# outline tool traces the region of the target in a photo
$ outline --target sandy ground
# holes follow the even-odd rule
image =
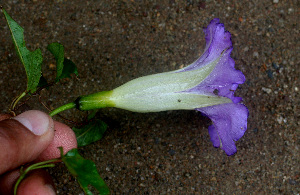
[[[300,173],[299,168],[299,99],[299,1],[292,0],[215,1],[211,0],[185,1],[172,0],[166,1],[143,1],[137,0],[125,1],[37,0],[16,0],[6,1],[0,0],[0,3],[15,20],[24,27],[27,46],[32,50],[40,47],[44,54],[44,64],[43,69],[47,78],[52,79],[55,72],[53,68],[54,60],[45,47],[52,42],[61,42],[65,47],[66,55],[76,63],[80,74],[78,78],[64,80],[62,84],[42,92],[42,100],[53,108],[73,100],[78,96],[104,90],[110,90],[134,78],[145,75],[178,69],[191,63],[202,54],[205,44],[203,29],[214,18],[219,18],[231,34],[234,48],[232,55],[236,62],[236,67],[246,75],[247,81],[237,89],[236,95],[243,97],[244,103],[249,109],[248,129],[244,137],[236,143],[239,152],[229,158],[222,150],[214,148],[209,139],[207,128],[211,122],[196,111],[177,111],[143,114],[116,109],[103,109],[97,116],[108,124],[109,128],[103,139],[80,150],[83,156],[94,161],[100,173],[114,194],[299,194]],[[3,16],[0,17],[0,86],[1,98],[0,107],[4,113],[13,98],[22,92],[26,86],[26,78],[24,70],[18,59]],[[54,178],[58,194],[83,194],[78,185],[61,164],[50,171]],[[34,99],[22,107],[19,112],[30,109],[46,110]],[[80,121],[86,114],[73,110],[63,114],[74,121]]]

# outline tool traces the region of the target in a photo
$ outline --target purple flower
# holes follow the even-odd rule
[[[215,68],[207,78],[198,85],[187,91],[202,94],[211,94],[218,93],[218,95],[232,99],[232,103],[221,104],[213,106],[198,108],[196,110],[200,111],[206,115],[212,120],[213,124],[208,128],[212,143],[213,143],[214,147],[220,147],[225,151],[227,155],[232,155],[237,151],[236,149],[235,142],[243,136],[247,128],[248,109],[242,104],[238,103],[243,99],[239,97],[234,97],[234,91],[237,89],[238,85],[244,83],[245,79],[244,74],[234,68],[234,61],[230,56],[232,49],[231,34],[227,31],[225,31],[223,24],[219,23],[219,19],[213,19],[205,30],[206,38],[206,46],[204,54],[199,59],[189,66],[183,69],[183,71],[196,69],[205,66],[221,56],[222,56]]]
[[[234,68],[234,61],[230,56],[232,49],[231,34],[225,30],[223,24],[219,23],[219,19],[213,19],[205,30],[206,48],[202,56],[193,63],[182,69],[174,71],[145,76],[132,80],[113,90],[80,97],[76,101],[76,107],[82,110],[87,110],[108,107],[115,107],[137,112],[154,112],[170,110],[196,110],[200,111],[209,117],[213,123],[209,128],[209,133],[214,146],[222,148],[229,156],[236,152],[235,142],[242,137],[247,128],[248,109],[240,102],[242,98],[233,96],[239,84],[244,83],[245,79],[244,75],[239,71]]]

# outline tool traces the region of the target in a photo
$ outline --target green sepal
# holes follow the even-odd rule
[[[103,108],[108,107],[114,107],[115,105],[115,104],[110,98],[112,94],[113,91],[103,91],[83,96],[81,96],[75,100],[76,106],[77,109],[82,110],[91,110]]]

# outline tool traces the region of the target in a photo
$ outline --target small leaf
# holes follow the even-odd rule
[[[58,81],[62,73],[64,65],[64,48],[62,44],[58,43],[50,43],[47,48],[54,56],[56,60],[56,73],[57,71],[56,78],[56,82]]]
[[[11,32],[14,45],[18,55],[23,65],[24,65],[27,76],[27,92],[28,92],[32,93],[36,91],[41,75],[41,67],[43,59],[42,54],[40,49],[38,49],[32,52],[27,49],[26,46],[24,39],[24,29],[15,22],[8,14],[3,8],[2,10],[3,12],[7,21],[9,28]]]
[[[39,82],[37,87],[43,87],[48,85],[47,81],[43,75],[41,75]]]
[[[91,112],[88,116],[88,120],[89,120],[93,119],[96,115],[98,111],[98,109],[94,109],[96,110],[91,110]]]
[[[62,44],[58,43],[50,43],[47,48],[54,56],[56,60],[57,66],[57,71],[56,80],[54,81],[58,82],[60,79],[72,77],[70,75],[74,73],[75,74],[78,76],[78,73],[76,65],[70,60],[64,57],[64,47]]]
[[[77,140],[78,146],[78,147],[85,146],[99,140],[103,137],[103,135],[107,128],[107,126],[103,121],[99,120],[94,120],[92,121],[91,121],[86,125],[80,128],[77,128],[73,127],[73,131],[75,132]]]
[[[71,173],[78,181],[81,187],[87,195],[92,195],[92,193],[88,188],[89,184],[93,186],[98,190],[99,194],[103,195],[110,194],[109,187],[105,184],[104,180],[100,177],[95,164],[91,160],[87,160],[85,159],[79,154],[77,149],[73,149],[68,152],[67,154],[63,155],[63,151],[60,147],[62,161],[64,162],[68,169]]]
[[[66,78],[70,78],[71,76],[69,75],[74,74],[77,76],[78,76],[78,71],[76,65],[70,60],[66,58],[64,58],[64,67],[61,75],[59,79]]]

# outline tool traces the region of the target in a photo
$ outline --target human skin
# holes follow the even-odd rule
[[[65,152],[77,147],[77,143],[75,135],[71,128],[66,125],[53,120],[48,114],[36,110],[32,110],[23,113],[15,117],[5,114],[0,114],[0,186],[0,194],[12,194],[14,185],[19,176],[19,167],[22,165],[33,162],[38,162],[60,157],[60,153],[57,147],[63,147]],[[48,172],[40,169],[31,172],[20,184],[18,188],[18,194],[24,195],[29,194],[55,194],[55,188],[52,179]]]

